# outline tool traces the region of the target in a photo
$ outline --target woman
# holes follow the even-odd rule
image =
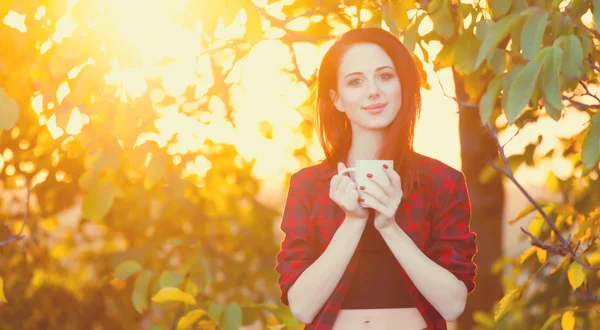
[[[414,129],[420,110],[420,79],[414,58],[397,38],[382,29],[367,28],[348,31],[334,43],[325,55],[319,69],[317,96],[319,138],[327,159],[317,165],[305,168],[292,175],[281,226],[285,236],[277,261],[282,302],[289,306],[294,316],[309,329],[446,329],[446,322],[457,318],[464,309],[467,295],[473,291],[476,266],[472,260],[476,253],[475,234],[470,231],[470,205],[464,174],[438,161],[413,152]],[[394,168],[385,169],[386,177],[370,177],[381,189],[366,189],[364,199],[359,197],[354,175],[336,174],[359,159],[394,159]]]

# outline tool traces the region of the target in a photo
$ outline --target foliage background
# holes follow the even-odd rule
[[[532,202],[513,222],[524,228],[520,237],[532,247],[494,260],[490,271],[501,279],[503,297],[489,297],[489,306],[470,306],[458,326],[483,329],[564,328],[592,329],[598,327],[599,206],[600,100],[597,96],[598,1],[513,0],[509,1],[418,1],[308,0],[264,1],[234,0],[218,1],[7,0],[0,2],[0,178],[1,193],[0,266],[0,329],[131,329],[212,328],[233,329],[252,324],[273,329],[302,327],[280,303],[273,269],[280,237],[277,230],[279,211],[258,198],[265,192],[262,179],[274,170],[282,174],[284,184],[289,173],[319,160],[310,95],[316,67],[303,59],[318,58],[336,35],[358,26],[382,26],[398,36],[424,62],[438,70],[451,69],[457,88],[455,99],[462,113],[477,114],[478,126],[496,143],[489,166],[468,177],[473,185],[502,177]],[[517,173],[533,169],[545,175],[552,199],[535,199],[519,182]],[[513,136],[528,131],[533,137],[525,148],[509,148]],[[565,124],[564,131],[535,134],[549,120]],[[252,153],[257,149],[281,156],[279,163]],[[256,67],[252,59],[264,58],[267,65]],[[479,295],[485,295],[486,287],[478,282]],[[282,88],[289,91],[280,96],[271,92]],[[473,146],[463,142],[463,153]],[[279,113],[264,110],[279,106]]]

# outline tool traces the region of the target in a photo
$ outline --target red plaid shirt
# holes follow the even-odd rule
[[[477,251],[475,233],[471,232],[469,226],[471,213],[470,202],[464,175],[460,172],[434,159],[421,155],[417,155],[419,172],[416,180],[421,186],[409,196],[405,196],[396,213],[396,222],[429,258],[451,272],[465,284],[470,294],[475,288],[474,279],[477,267],[473,262],[473,258]],[[289,307],[287,296],[290,287],[298,278],[322,253],[327,247],[334,234],[345,218],[344,211],[329,198],[329,183],[333,175],[337,173],[337,169],[324,163],[302,169],[291,176],[289,189],[282,219],[281,230],[286,234],[277,257],[277,267],[282,302]],[[332,294],[311,323],[306,325],[305,329],[323,330],[332,328],[356,270],[362,243],[359,243],[356,252],[351,259],[346,270]],[[446,321],[418,290],[404,271],[402,267],[397,263],[398,274],[404,281],[419,311],[426,321],[429,329],[446,329]]]

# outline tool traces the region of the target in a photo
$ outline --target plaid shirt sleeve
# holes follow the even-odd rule
[[[291,176],[289,188],[287,195],[282,217],[281,228],[285,235],[281,245],[281,250],[277,255],[277,264],[275,268],[279,274],[279,278],[278,282],[281,290],[281,301],[289,307],[288,292],[292,285],[304,271],[315,261],[318,256],[316,247],[310,236],[309,210],[306,201],[306,193],[302,191],[299,185],[299,175],[297,173]]]
[[[425,253],[434,261],[452,273],[460,280],[464,282],[470,294],[475,288],[474,280],[477,268],[473,260],[477,250],[475,242],[476,234],[470,231],[471,208],[469,196],[464,175],[460,172],[456,177],[445,179],[438,196],[433,211],[432,244]]]

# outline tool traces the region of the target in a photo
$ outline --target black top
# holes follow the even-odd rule
[[[385,242],[380,234],[374,226],[373,221],[373,212],[372,210],[369,218],[361,238],[362,244],[362,250],[355,253],[359,253],[357,270],[353,277],[347,294],[341,308],[344,309],[369,309],[392,308],[407,308],[416,307],[416,305],[410,296],[405,285],[399,275],[397,269],[398,262]]]

